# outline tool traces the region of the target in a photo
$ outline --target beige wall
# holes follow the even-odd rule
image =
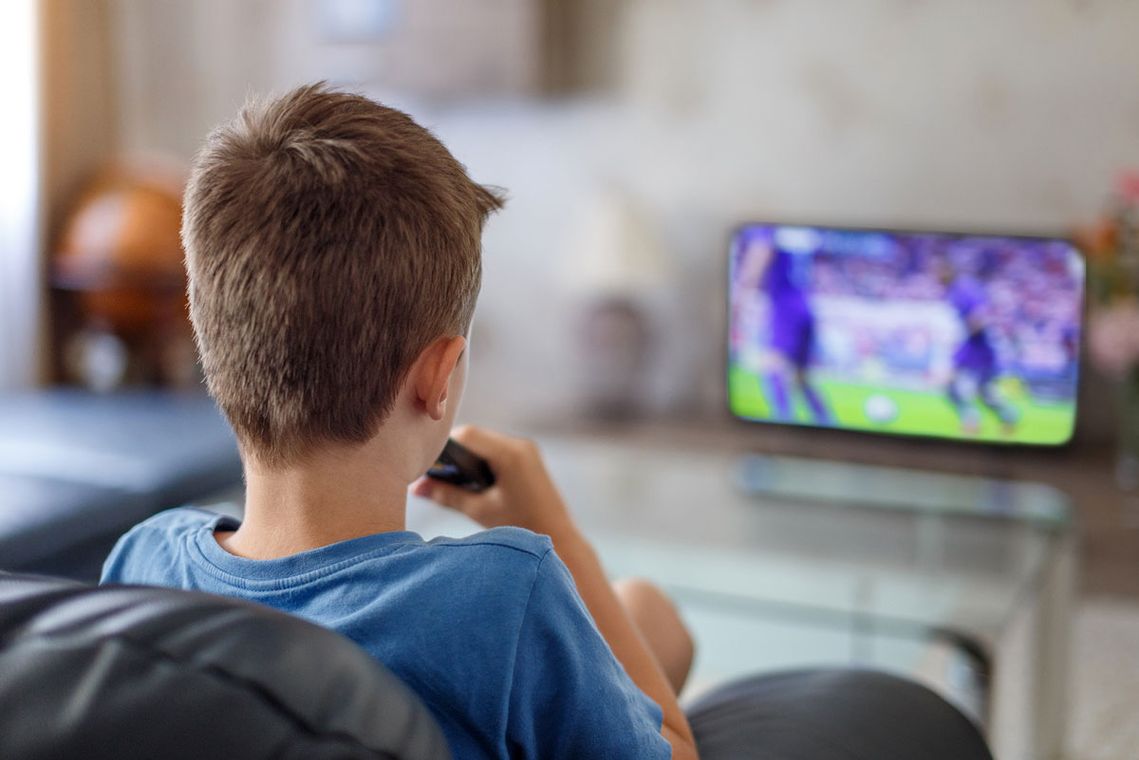
[[[302,82],[325,80],[354,88],[409,93],[425,103],[452,102],[475,97],[505,99],[532,96],[545,90],[550,75],[542,47],[544,27],[554,20],[538,0],[480,0],[476,3],[433,0],[393,3],[398,21],[388,32],[373,38],[343,41],[324,37],[317,2],[298,0],[107,0],[115,29],[116,71],[123,93],[117,126],[127,148],[190,156],[201,137],[212,126],[232,114],[250,92],[278,91]]]
[[[1044,232],[1064,229],[1099,212],[1118,169],[1139,164],[1139,5],[1125,0],[1016,0],[1011,2],[879,0],[839,3],[783,0],[588,0],[565,44],[581,55],[566,79],[579,85],[569,99],[497,98],[441,101],[373,83],[364,89],[409,111],[438,132],[479,180],[507,186],[512,202],[486,231],[487,275],[479,316],[472,413],[525,419],[573,411],[578,374],[574,239],[603,187],[621,187],[644,211],[673,269],[659,295],[658,351],[649,393],[656,407],[716,416],[722,409],[723,246],[727,230],[745,217]],[[265,90],[323,77],[341,82],[372,65],[367,50],[314,42],[302,0],[112,0],[120,88],[117,132],[124,150],[162,150],[187,159],[209,126],[230,115],[250,89]],[[1107,404],[1088,409],[1101,431],[1112,426]]]

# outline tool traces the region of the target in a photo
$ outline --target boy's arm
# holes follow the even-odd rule
[[[633,681],[663,709],[661,733],[673,747],[673,758],[697,758],[693,736],[666,675],[615,595],[599,561],[590,545],[574,528],[559,535],[551,535],[556,551],[570,571],[580,594],[604,638]]]
[[[603,637],[634,683],[661,707],[663,715],[661,733],[670,744],[676,760],[696,760],[697,755],[691,731],[665,674],[614,593],[594,551],[576,527],[557,490],[546,471],[536,446],[528,441],[511,438],[478,428],[466,427],[454,431],[455,439],[488,461],[497,478],[496,487],[481,493],[473,493],[432,480],[420,480],[414,487],[415,493],[462,512],[486,527],[513,525],[550,536],[558,555],[569,569],[579,592]]]

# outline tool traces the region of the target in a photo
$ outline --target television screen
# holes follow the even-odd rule
[[[1075,425],[1085,278],[1084,260],[1075,247],[1063,239],[844,229],[751,223],[737,229],[730,246],[728,400],[733,415],[753,421],[1009,444],[1058,445],[1069,441]]]

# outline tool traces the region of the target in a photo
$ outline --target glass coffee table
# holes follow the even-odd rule
[[[984,725],[997,757],[1037,759],[1058,756],[1063,748],[1067,684],[1069,618],[1075,568],[1072,531],[1066,497],[1044,486],[780,457],[749,458],[728,452],[656,444],[613,444],[592,436],[539,438],[553,477],[613,577],[641,575],[669,590],[693,628],[699,647],[689,694],[736,676],[787,668],[835,665],[878,668],[906,674],[932,686]],[[478,529],[465,518],[416,500],[409,512],[409,528],[427,536],[463,534]]]

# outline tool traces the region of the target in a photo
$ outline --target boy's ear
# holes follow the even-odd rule
[[[424,410],[435,421],[442,420],[446,412],[451,377],[458,365],[467,344],[466,338],[460,336],[438,338],[425,348],[419,359],[414,380],[417,399],[423,406]]]

